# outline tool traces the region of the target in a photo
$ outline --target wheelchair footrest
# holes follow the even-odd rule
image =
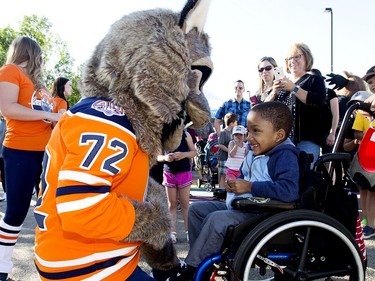
[[[297,207],[297,203],[295,202],[287,203],[276,200],[273,200],[269,198],[254,197],[250,197],[248,198],[237,198],[233,200],[231,204],[232,206],[235,210],[250,211],[273,212],[296,209]]]

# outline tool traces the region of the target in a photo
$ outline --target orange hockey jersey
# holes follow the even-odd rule
[[[119,242],[131,232],[135,219],[135,211],[129,200],[143,201],[145,198],[149,168],[147,155],[138,147],[133,129],[122,109],[107,101],[95,98],[86,98],[70,109],[60,120],[54,129],[47,147],[43,164],[42,187],[34,213],[37,222],[35,248],[35,262],[42,280],[126,280],[138,264],[140,242],[129,243]]]

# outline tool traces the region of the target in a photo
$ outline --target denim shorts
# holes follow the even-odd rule
[[[226,161],[218,161],[218,173],[222,175],[226,175],[226,170],[227,168],[225,166]]]
[[[169,188],[176,188],[181,189],[192,185],[193,182],[192,177],[192,172],[190,171],[176,173],[176,174],[163,171],[163,185]]]

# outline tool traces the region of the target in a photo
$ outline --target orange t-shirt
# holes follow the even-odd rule
[[[119,242],[130,234],[135,221],[135,210],[129,200],[143,201],[146,195],[149,167],[147,154],[139,148],[132,126],[124,114],[123,110],[110,102],[94,98],[85,98],[64,114],[54,129],[46,150],[43,166],[45,172],[42,177],[41,197],[38,198],[34,212],[37,223],[35,242],[35,262],[42,280],[126,280],[138,264],[140,255],[139,250],[140,242]]]
[[[5,116],[7,127],[5,138],[3,143],[5,147],[22,150],[37,151],[44,151],[52,131],[51,122],[47,120],[27,121],[16,120],[8,118]],[[19,87],[18,103],[23,106],[36,110],[40,110],[52,112],[53,106],[53,102],[52,98],[48,93],[42,92],[35,93],[34,85],[28,76],[17,66],[12,64],[8,64],[0,68],[0,82],[6,82],[14,84]]]
[[[63,99],[58,96],[57,96],[53,98],[54,102],[54,107],[53,112],[55,113],[59,113],[57,112],[61,109],[63,109],[67,110],[68,106],[67,107],[67,102]]]

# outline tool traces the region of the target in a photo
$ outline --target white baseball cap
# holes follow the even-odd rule
[[[245,135],[246,133],[246,128],[244,126],[240,125],[236,126],[232,129],[232,135],[236,134],[240,134]]]

